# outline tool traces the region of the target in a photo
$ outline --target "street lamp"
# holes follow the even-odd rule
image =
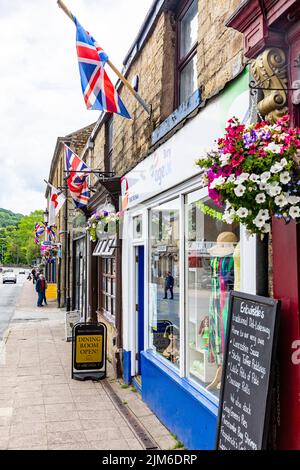
[[[48,220],[49,212],[47,208],[46,208],[44,212],[43,211],[44,221],[48,226]]]

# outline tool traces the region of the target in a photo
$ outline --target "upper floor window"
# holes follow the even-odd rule
[[[113,143],[113,118],[111,118],[106,121],[105,126],[105,131],[106,135],[105,138],[106,142],[105,149],[105,171],[110,172],[112,172],[112,163]]]
[[[177,27],[177,42],[178,46],[177,59],[177,105],[179,105],[187,100],[197,88],[197,48],[198,26],[198,0],[190,0],[185,2],[178,14]]]

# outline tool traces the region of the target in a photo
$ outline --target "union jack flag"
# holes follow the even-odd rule
[[[81,209],[86,207],[90,198],[90,192],[88,182],[88,176],[92,170],[67,146],[65,144],[64,146],[66,169],[68,172],[67,184],[72,197],[77,208],[81,208]]]
[[[46,232],[48,236],[48,241],[51,241],[55,239],[56,233],[56,226],[51,225],[46,227]]]
[[[42,223],[42,225],[36,222],[35,225],[35,243],[38,244],[39,244],[39,237],[44,233],[45,229],[45,223]]]
[[[108,56],[89,33],[83,28],[74,16],[75,23],[77,30],[76,43],[80,74],[82,90],[87,109],[92,109],[115,113],[127,118],[131,118],[115,88],[104,69],[105,64],[108,60]]]

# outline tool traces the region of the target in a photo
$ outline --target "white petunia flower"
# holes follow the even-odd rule
[[[262,232],[265,233],[270,233],[271,229],[271,225],[269,224],[264,224],[262,228],[261,229]]]
[[[271,151],[275,153],[280,153],[280,151],[282,147],[282,145],[276,144],[274,142],[270,142],[265,148],[265,151]]]
[[[278,162],[276,162],[270,169],[271,173],[278,173],[283,170],[283,166]]]
[[[258,216],[261,217],[262,217],[266,220],[267,220],[271,217],[270,216],[268,209],[262,209],[258,212]]]
[[[294,219],[300,216],[300,210],[299,206],[293,206],[289,209],[289,213],[290,217]]]
[[[214,179],[210,185],[210,188],[213,189],[218,186],[222,185],[225,181],[226,180],[225,177],[219,176],[219,177]]]
[[[275,182],[276,183],[269,184],[267,185],[266,190],[267,194],[272,197],[274,197],[280,194],[282,190],[282,188]]]
[[[239,197],[243,196],[243,193],[244,195],[246,189],[245,186],[241,185],[237,186],[234,190],[234,191],[237,197]]]
[[[209,182],[208,178],[205,172],[201,177],[200,180],[202,186],[207,186]]]
[[[249,173],[243,173],[239,175],[236,180],[236,184],[241,184],[249,178]]]
[[[231,157],[231,154],[227,153],[228,154],[222,154],[219,159],[220,159],[221,163],[222,162],[221,166],[223,166],[227,165],[227,164],[229,161]]]
[[[298,203],[299,201],[300,203],[300,197],[298,196],[292,196],[294,195],[286,197],[288,198],[288,202],[293,205]]]
[[[288,160],[287,162],[286,158],[282,158],[280,162],[280,164],[284,167],[288,164]]]
[[[260,180],[260,176],[255,174],[251,174],[249,178],[252,182],[258,182]]]
[[[279,208],[283,207],[288,204],[288,200],[287,199],[283,194],[281,194],[275,197],[275,203]]]
[[[240,208],[236,211],[236,214],[241,218],[243,218],[247,217],[249,212],[247,208],[242,207]]]
[[[259,189],[261,190],[265,190],[267,186],[267,183],[265,182],[261,182],[259,185]]]
[[[266,195],[263,193],[259,193],[255,198],[256,202],[259,204],[261,204],[265,202],[266,200]]]
[[[222,220],[223,218],[223,221],[230,225],[231,224],[233,223],[233,217],[230,213],[226,212],[223,215]]]
[[[227,182],[234,182],[236,180],[236,176],[233,174],[232,174],[227,178]]]
[[[287,184],[291,179],[290,175],[288,171],[285,171],[280,174],[280,182],[283,184]]]
[[[261,216],[260,217],[259,213],[253,221],[254,225],[256,225],[256,227],[261,228],[265,225],[265,218]]]
[[[261,175],[261,181],[262,183],[266,183],[269,178],[271,177],[271,173],[267,171],[268,172],[263,172]]]

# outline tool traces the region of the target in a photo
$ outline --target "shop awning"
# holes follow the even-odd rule
[[[93,252],[93,256],[109,257],[113,257],[115,252],[116,244],[116,237],[110,237],[112,238],[102,239],[104,240],[99,240]]]

